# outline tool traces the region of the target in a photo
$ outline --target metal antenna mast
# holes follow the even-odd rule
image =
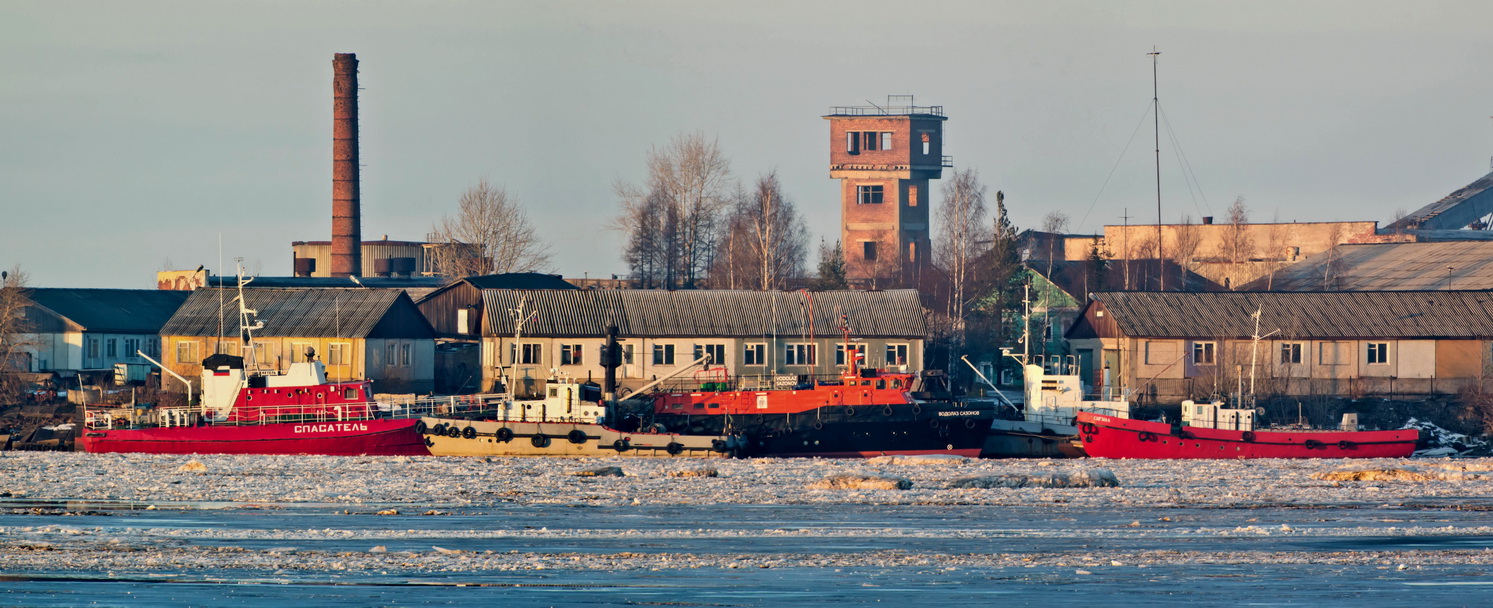
[[[1157,248],[1159,291],[1165,291],[1165,274],[1163,266],[1162,231],[1161,194],[1160,165],[1159,136],[1159,101],[1157,81],[1157,59],[1161,53],[1153,47],[1153,51],[1147,54],[1153,58],[1153,132],[1155,147],[1155,155],[1156,191],[1158,216],[1157,231],[1158,235]]]

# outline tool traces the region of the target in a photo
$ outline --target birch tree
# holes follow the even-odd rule
[[[986,221],[987,211],[985,200],[986,186],[980,182],[977,172],[973,169],[955,170],[942,187],[942,200],[939,215],[941,229],[935,250],[948,277],[950,293],[947,315],[951,316],[956,348],[962,346],[966,340],[965,325],[967,318],[967,307],[970,301],[986,294],[971,292],[976,275],[977,262],[983,257],[991,245]]]
[[[484,179],[466,190],[458,200],[456,215],[444,216],[433,225],[430,241],[447,246],[432,249],[435,271],[450,278],[516,272],[546,271],[550,265],[548,245],[538,236],[516,196],[509,194],[503,187],[495,187]]]
[[[791,200],[784,193],[774,170],[759,178],[754,188],[739,193],[727,225],[726,237],[721,241],[717,258],[720,262],[712,271],[712,285],[735,289],[739,287],[762,290],[783,289],[788,279],[802,276],[807,252],[807,229]]]
[[[616,189],[624,209],[613,225],[630,236],[624,256],[636,270],[652,267],[663,288],[694,288],[711,267],[724,226],[724,216],[731,203],[733,186],[729,162],[714,140],[708,140],[701,132],[677,135],[664,148],[652,148],[647,155],[648,178],[644,187],[622,183]],[[639,234],[653,232],[646,239]]]
[[[19,404],[24,386],[15,372],[30,372],[30,357],[35,347],[30,324],[25,315],[26,308],[30,305],[28,286],[28,274],[17,265],[5,272],[0,280],[0,405]]]

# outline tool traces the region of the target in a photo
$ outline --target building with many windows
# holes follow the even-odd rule
[[[1106,292],[1093,294],[1066,335],[1088,386],[1100,388],[1108,377],[1115,387],[1133,391],[1140,402],[1168,404],[1243,391],[1257,395],[1394,396],[1454,393],[1489,376],[1493,338],[1493,291],[1397,291],[1393,292],[1224,292],[1202,293],[1150,292]]]
[[[835,376],[855,359],[860,366],[922,368],[923,346],[927,330],[918,294],[912,290],[879,291],[779,292],[711,290],[665,291],[661,290],[481,289],[482,314],[467,318],[481,318],[480,365],[484,388],[490,390],[505,376],[513,379],[517,393],[537,393],[551,376],[602,382],[605,373],[600,358],[608,326],[617,326],[621,355],[618,370],[619,383],[626,390],[678,371],[709,354],[710,370],[693,370],[680,377],[686,382],[708,382],[744,378],[754,383],[795,382],[807,376]]]
[[[186,292],[151,290],[50,288],[30,288],[25,291],[30,304],[23,310],[28,331],[25,371],[43,373],[56,373],[70,379],[80,374],[111,375],[118,363],[144,365],[148,361],[138,353],[157,358],[160,352],[159,331],[187,298]]]

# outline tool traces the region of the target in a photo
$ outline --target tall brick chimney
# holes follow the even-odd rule
[[[358,111],[357,106],[357,61],[354,53],[334,54],[333,192],[332,231],[330,257],[330,274],[334,277],[361,276],[361,225],[359,181]]]

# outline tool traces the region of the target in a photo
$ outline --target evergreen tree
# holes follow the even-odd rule
[[[818,266],[818,273],[815,288],[819,290],[838,290],[847,289],[845,256],[841,242],[837,240],[832,247],[822,240],[819,250],[820,260]]]

